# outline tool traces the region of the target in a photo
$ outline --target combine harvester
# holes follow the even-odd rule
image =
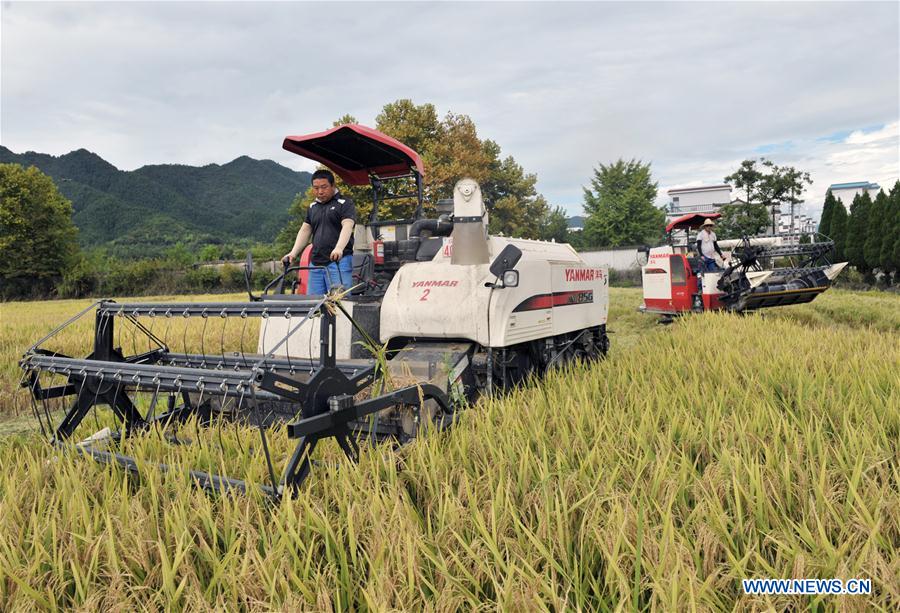
[[[346,125],[322,133],[285,138],[284,148],[327,165],[349,185],[372,185],[375,203],[370,218],[355,229],[353,288],[323,296],[303,294],[309,253],[255,296],[250,289],[251,261],[247,265],[248,302],[120,303],[105,299],[86,309],[30,348],[20,362],[35,414],[53,444],[138,473],[138,460],[121,453],[123,440],[149,430],[167,431],[193,417],[202,426],[221,425],[225,420],[257,427],[270,483],[259,487],[274,498],[299,487],[308,476],[317,442],[333,437],[350,460],[358,461],[358,439],[408,442],[428,423],[440,430],[454,423],[457,410],[482,394],[507,388],[568,360],[601,358],[607,351],[608,276],[606,269],[588,266],[569,245],[487,235],[488,216],[478,184],[465,178],[455,185],[452,202],[440,202],[437,219],[424,219],[423,164],[416,153],[398,141],[364,126]],[[95,330],[85,358],[70,357],[49,349],[53,339],[91,313]],[[266,434],[281,423],[277,430],[298,441],[278,478]],[[193,469],[192,480],[207,490],[247,490],[245,481]],[[390,199],[405,199],[415,207],[407,219],[378,220],[379,206]],[[254,318],[260,319],[256,352],[244,351],[247,325]],[[119,429],[99,428],[99,420],[86,417],[107,406]],[[199,352],[189,346],[187,322],[200,319],[191,330],[201,329]],[[240,332],[237,348],[226,347],[226,330],[232,321]],[[61,419],[54,419],[54,404],[73,398]],[[384,392],[386,379],[405,380],[398,388]],[[171,433],[165,439],[184,443]]]
[[[847,263],[831,263],[835,244],[829,239],[806,243],[800,242],[801,235],[786,235],[717,241],[723,251],[731,250],[730,265],[716,272],[702,272],[700,257],[695,253],[690,231],[698,229],[705,220],[720,218],[718,213],[694,213],[677,218],[666,226],[667,244],[648,249],[646,263],[642,268],[643,304],[639,308],[641,312],[660,314],[666,322],[678,314],[722,309],[738,312],[810,302],[829,287]]]

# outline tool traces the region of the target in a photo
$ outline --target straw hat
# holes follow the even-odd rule
[[[703,223],[701,227],[714,226],[715,226],[715,222],[711,219],[707,218]]]

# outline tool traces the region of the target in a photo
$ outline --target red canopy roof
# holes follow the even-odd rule
[[[671,221],[665,228],[666,234],[675,229],[695,229],[701,226],[706,219],[718,219],[722,215],[718,213],[692,213],[677,218]]]
[[[421,159],[416,152],[399,141],[376,130],[357,124],[347,124],[314,134],[285,137],[283,148],[304,157],[318,161],[332,170],[350,185],[368,185],[370,174],[383,178],[388,178],[406,175],[414,168],[420,175],[424,176],[424,167]]]

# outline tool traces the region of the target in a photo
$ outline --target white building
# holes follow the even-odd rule
[[[846,183],[833,184],[828,188],[836,199],[840,199],[845,206],[849,208],[855,196],[865,191],[874,199],[880,189],[879,185],[875,183],[871,183],[866,181]]]
[[[667,221],[689,213],[710,213],[715,212],[723,205],[731,203],[731,186],[727,184],[718,185],[671,189],[667,192],[671,199],[667,209]]]
[[[808,216],[804,214],[795,213],[792,226],[790,213],[783,213],[778,216],[778,223],[777,234],[787,234],[792,233],[799,234],[815,232],[817,228],[817,222]]]

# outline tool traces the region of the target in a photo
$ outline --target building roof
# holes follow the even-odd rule
[[[704,186],[670,189],[667,193],[670,195],[674,194],[709,191],[719,191],[723,189],[732,190],[731,186],[728,184],[720,184],[722,185]]]
[[[875,183],[871,183],[867,181],[863,181],[861,182],[853,182],[845,183],[833,184],[828,188],[832,190],[839,189],[878,189],[881,187]]]

